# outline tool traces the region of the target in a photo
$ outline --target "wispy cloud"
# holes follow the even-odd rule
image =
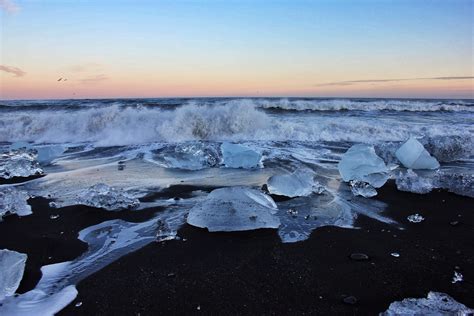
[[[9,13],[15,13],[19,11],[20,9],[20,7],[15,3],[11,0],[0,0],[0,8],[6,12]]]
[[[342,81],[319,84],[315,86],[345,86],[357,84],[362,83],[375,83],[396,82],[405,81],[428,80],[459,80],[474,79],[474,76],[447,76],[445,77],[438,77],[416,78],[408,78],[388,79],[384,79],[362,80],[356,80]]]
[[[79,80],[81,83],[86,84],[91,84],[100,82],[110,79],[104,74],[100,74],[98,75],[92,76],[80,79]]]
[[[27,73],[19,68],[11,66],[1,65],[0,66],[0,70],[8,73],[12,73],[15,77],[21,77],[25,75]]]

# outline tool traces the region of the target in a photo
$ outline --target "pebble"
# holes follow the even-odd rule
[[[350,256],[351,259],[357,261],[362,261],[369,260],[369,256],[363,253],[352,253]]]
[[[167,277],[171,277],[170,278],[177,276],[176,275],[175,273],[169,273],[168,272]]]
[[[400,257],[400,254],[395,252],[391,253],[391,257],[392,256],[397,258]]]
[[[451,224],[449,225],[453,226],[457,226],[459,223],[459,221],[453,221],[449,223]]]
[[[343,297],[343,302],[346,304],[353,305],[357,303],[357,298],[353,296],[348,296],[344,298]]]

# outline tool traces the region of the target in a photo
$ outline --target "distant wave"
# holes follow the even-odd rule
[[[360,115],[352,116],[341,116],[336,114],[330,117],[317,115],[308,115],[304,113],[292,115],[265,113],[261,101],[237,99],[203,105],[202,100],[190,101],[182,106],[164,110],[159,107],[122,107],[119,102],[93,106],[74,111],[54,109],[17,111],[5,113],[0,112],[0,142],[29,141],[40,143],[67,143],[90,142],[100,146],[129,145],[156,142],[178,142],[194,140],[268,141],[349,141],[373,143],[379,141],[400,141],[412,136],[461,135],[473,136],[472,114],[457,116],[455,123],[446,120],[444,115],[433,121],[428,120],[421,115],[413,116],[408,120],[390,117]]]
[[[421,112],[434,112],[438,111],[457,112],[459,111],[474,112],[474,101],[454,100],[455,101],[437,100],[393,100],[389,99],[373,100],[328,99],[324,100],[320,99],[302,99],[298,100],[286,99],[278,100],[266,100],[256,101],[260,107],[267,109],[294,111],[398,111]]]

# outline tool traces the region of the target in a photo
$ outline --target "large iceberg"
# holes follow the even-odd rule
[[[389,177],[388,173],[389,171],[383,160],[378,156],[376,154],[373,146],[362,144],[356,144],[351,147],[342,157],[338,165],[339,171],[344,181],[348,182],[352,180],[355,180],[367,183],[376,188],[383,186]]]
[[[258,190],[245,187],[229,187],[214,190],[209,194],[205,200],[197,204],[191,209],[187,218],[187,223],[196,227],[207,228],[210,232],[223,231],[240,231],[253,230],[263,228],[270,228],[277,229],[280,225],[280,219],[275,215],[277,211],[277,206],[271,197]]]
[[[19,216],[24,216],[32,214],[31,207],[27,202],[29,195],[24,191],[12,187],[4,189],[0,189],[0,222],[4,216],[12,214],[16,214]]]
[[[9,179],[15,177],[26,177],[43,174],[43,171],[39,164],[37,160],[37,152],[34,150],[20,149],[18,150],[12,150],[8,152],[2,153],[0,156],[0,178]]]
[[[309,196],[312,192],[321,193],[324,189],[320,183],[314,181],[314,175],[312,172],[301,170],[297,170],[291,174],[275,175],[270,177],[267,181],[267,188],[270,194],[272,194],[290,197],[290,198],[300,196]]]
[[[139,200],[120,189],[115,188],[103,183],[99,183],[88,188],[80,192],[75,200],[74,204],[86,205],[92,207],[105,209],[109,211],[113,211],[127,209],[132,209],[138,207],[140,203]],[[49,205],[55,207],[60,207],[65,206],[58,202],[54,202]]]
[[[440,292],[429,292],[426,298],[421,298],[417,299],[413,298],[409,298],[391,303],[387,311],[380,314],[381,316],[404,315],[410,316],[421,315],[471,315],[474,311],[466,306],[458,302],[448,295]]]
[[[419,141],[412,137],[407,141],[397,150],[395,154],[398,159],[406,168],[413,169],[436,169],[440,166],[436,158],[432,157]]]
[[[17,289],[23,277],[25,265],[27,258],[27,254],[20,253],[6,249],[2,249],[4,250],[0,250],[0,302],[5,299],[5,297],[13,295]]]
[[[227,143],[228,142],[221,144],[221,148],[223,159],[223,163],[226,167],[233,168],[255,168],[260,166],[260,162],[262,158],[261,154],[245,146],[237,144]]]
[[[220,162],[220,155],[218,147],[202,142],[193,142],[189,143],[179,144],[175,146],[165,148],[160,150],[154,155],[153,160],[155,162],[166,168],[176,168],[190,170],[196,170],[218,166]]]

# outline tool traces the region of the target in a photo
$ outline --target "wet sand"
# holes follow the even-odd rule
[[[360,215],[356,223],[359,229],[325,227],[315,230],[307,241],[291,244],[282,244],[275,230],[265,230],[237,233],[212,233],[186,225],[177,234],[184,239],[158,243],[154,242],[135,252],[125,256],[79,283],[77,299],[62,311],[60,315],[129,315],[190,314],[194,313],[227,315],[232,314],[357,314],[361,315],[376,314],[387,309],[390,302],[408,297],[425,297],[429,291],[445,292],[469,307],[474,307],[474,216],[472,199],[441,191],[420,195],[397,191],[392,182],[380,189],[377,198],[389,204],[386,214],[399,222],[404,230]],[[23,292],[33,288],[40,277],[39,269],[42,265],[69,260],[79,256],[86,248],[85,244],[76,239],[78,230],[114,218],[136,221],[146,220],[157,210],[110,212],[79,206],[56,210],[48,208],[47,199],[30,199],[34,214],[23,218],[11,216],[0,223],[0,247],[27,253],[28,257],[26,271],[18,292]],[[419,224],[409,223],[405,218],[416,212],[427,218]],[[355,261],[350,258],[351,253],[366,253],[370,258],[366,261]],[[464,282],[451,283],[455,268],[464,275]],[[358,301],[352,305],[343,302],[344,297],[353,295]],[[168,194],[186,194],[176,189]],[[61,216],[55,220],[49,219],[52,214]],[[394,251],[400,254],[398,258],[391,256]],[[82,302],[81,307],[74,307],[77,302]]]

